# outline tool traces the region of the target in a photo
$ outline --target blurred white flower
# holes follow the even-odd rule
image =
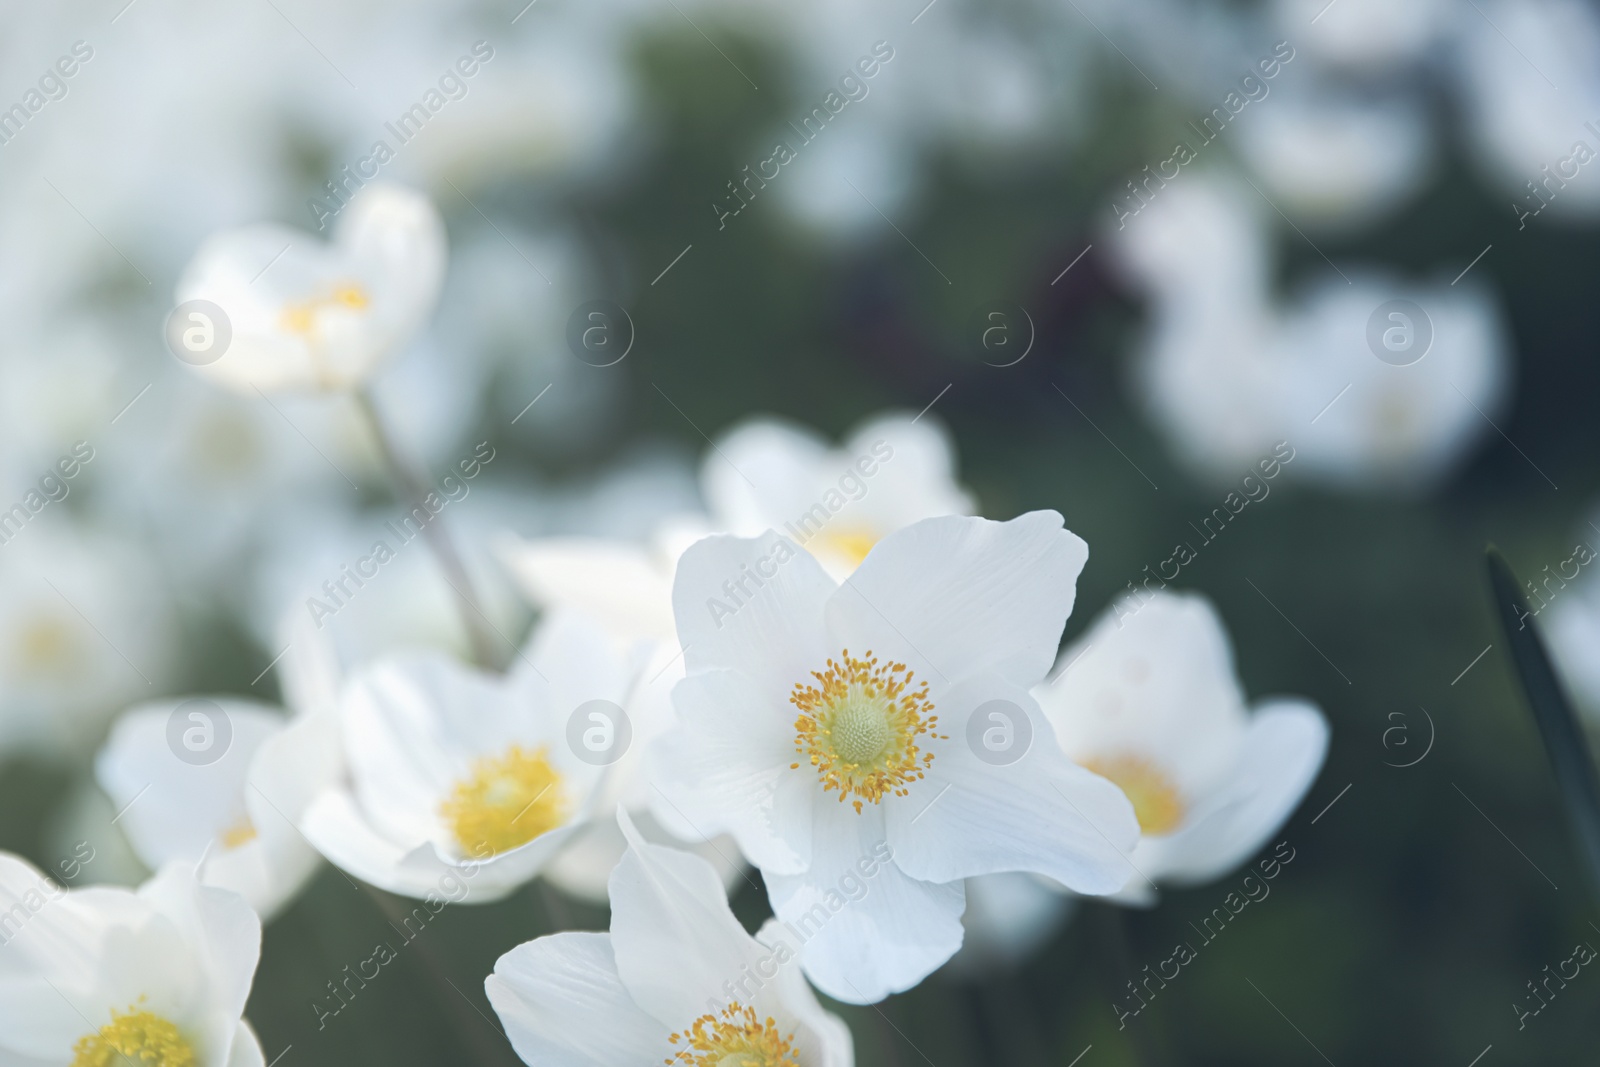
[[[1287,35],[1320,63],[1371,71],[1421,60],[1456,23],[1461,14],[1458,0],[1413,0],[1399,4],[1381,0],[1339,0],[1331,4],[1326,0],[1273,0],[1274,16],[1279,32]]]
[[[1053,658],[1088,550],[1054,512],[1035,512],[1006,523],[957,516],[924,520],[883,539],[842,587],[815,558],[778,535],[707,538],[684,553],[674,588],[674,607],[688,675],[673,691],[679,722],[651,751],[657,815],[709,833],[728,832],[763,875],[778,919],[812,929],[800,958],[808,976],[831,997],[866,1004],[912,986],[951,956],[961,944],[962,878],[1005,871],[1038,871],[1085,893],[1120,889],[1131,873],[1122,852],[1138,837],[1132,808],[1117,787],[1065,759],[1027,688],[1042,680]],[[980,705],[997,699],[1027,721],[1037,742],[1006,766],[981,758],[969,739],[969,719]],[[872,870],[860,898],[831,909],[839,885],[858,884]]]
[[[961,918],[965,936],[960,949],[941,972],[966,981],[984,981],[1018,967],[1044,947],[1075,913],[1078,898],[1037,875],[1013,872],[978,876],[965,881],[966,909]]]
[[[153,870],[177,860],[197,865],[201,883],[237,892],[267,921],[295,897],[315,872],[320,859],[293,823],[314,794],[331,783],[338,770],[338,747],[325,718],[288,721],[277,709],[246,700],[221,697],[170,699],[131,708],[120,717],[96,760],[96,777],[120,813],[118,821],[141,859]],[[177,751],[192,729],[205,744],[226,746],[214,759],[203,749],[186,759]],[[307,736],[283,738],[290,731]]]
[[[761,1064],[786,1067],[853,1067],[853,1049],[849,1031],[839,1019],[823,1010],[793,964],[793,950],[772,922],[757,940],[746,933],[730,909],[715,873],[705,861],[683,852],[643,842],[624,814],[620,822],[629,847],[610,879],[610,933],[566,931],[524,943],[501,956],[484,984],[486,993],[518,1055],[528,1064],[575,1067],[598,1063],[647,1063],[707,1067]]]
[[[17,529],[11,513],[0,513],[0,534],[9,534],[0,545],[0,748],[19,745],[66,752],[95,744],[105,723],[122,707],[157,690],[174,666],[178,645],[173,612],[158,577],[128,542],[106,531],[88,527],[46,510]]]
[[[242,1017],[259,956],[261,921],[238,894],[199,885],[191,865],[172,863],[136,891],[101,887],[64,891],[22,859],[0,852],[0,913],[4,938],[0,946],[0,1062],[43,1067],[76,1067],[124,1062],[166,1067],[260,1067],[265,1061],[257,1039]]]
[[[442,283],[446,258],[445,233],[435,208],[422,194],[376,182],[357,192],[340,217],[335,242],[329,245],[302,231],[272,224],[258,224],[214,235],[201,246],[176,287],[176,301],[208,300],[223,309],[231,327],[231,342],[221,357],[197,368],[202,374],[239,392],[346,389],[362,384],[388,356],[412,338],[429,318]]]
[[[569,742],[569,718],[588,700],[623,701],[631,678],[601,631],[576,617],[560,615],[543,623],[510,675],[503,678],[478,672],[436,652],[390,656],[354,674],[340,692],[337,715],[347,780],[318,794],[305,810],[300,830],[327,859],[351,874],[388,891],[419,898],[440,891],[441,879],[458,879],[472,888],[466,899],[478,904],[500,899],[533,877],[593,812],[604,768],[584,760]]]
[[[1124,902],[1153,903],[1156,884],[1192,885],[1215,880],[1250,858],[1292,813],[1319,772],[1326,754],[1328,727],[1321,713],[1306,701],[1289,698],[1270,699],[1248,713],[1236,676],[1227,636],[1211,604],[1201,596],[1160,592],[1118,600],[1081,640],[1062,653],[1055,678],[1033,690],[1063,750],[1074,761],[1116,782],[1132,801],[1142,834],[1130,861],[1139,874],[1118,895]]]

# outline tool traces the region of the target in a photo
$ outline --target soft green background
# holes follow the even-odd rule
[[[1339,496],[1279,482],[1182,572],[1181,584],[1213,597],[1230,627],[1249,694],[1302,693],[1321,704],[1334,728],[1329,764],[1282,835],[1298,852],[1265,901],[1251,907],[1121,1034],[1108,991],[1119,984],[1109,908],[1088,906],[1030,965],[978,988],[936,977],[876,1008],[844,1008],[863,1064],[1067,1063],[1092,1044],[1081,1064],[1292,1064],[1331,1063],[1467,1063],[1492,1042],[1485,1064],[1591,1062],[1600,1027],[1600,978],[1586,972],[1521,1033],[1511,1006],[1531,979],[1586,937],[1600,945],[1600,914],[1581,877],[1538,739],[1515,690],[1487,602],[1481,552],[1495,540],[1525,576],[1569,557],[1596,493],[1594,234],[1515,229],[1504,205],[1475,184],[1451,152],[1435,185],[1397,220],[1356,243],[1318,242],[1335,261],[1370,261],[1421,274],[1495,248],[1473,270],[1504,295],[1519,357],[1514,408],[1499,426],[1560,488],[1553,488],[1497,433],[1429,500]],[[720,234],[707,203],[803,101],[784,97],[772,52],[726,34],[717,43],[764,87],[756,94],[688,30],[639,42],[636,56],[649,85],[651,145],[620,191],[558,191],[554,208],[608,248],[603,296],[627,305],[640,331],[634,355],[613,369],[629,383],[617,434],[604,451],[553,463],[508,440],[512,462],[580,480],[641,439],[667,439],[696,452],[721,429],[752,412],[782,413],[836,435],[885,406],[919,410],[950,384],[934,410],[957,439],[963,476],[992,518],[1055,507],[1092,548],[1069,639],[1144,567],[1164,558],[1226,491],[1194,481],[1131,406],[1124,376],[1140,313],[1093,252],[1056,286],[1049,284],[1106,219],[1103,191],[1140,167],[1176,119],[1130,82],[1112,95],[1083,146],[1018,169],[963,155],[930,159],[933,193],[897,225],[950,281],[896,234],[843,253],[788,230],[775,206],[758,201]],[[292,1045],[281,1064],[433,1063],[515,1058],[494,1027],[480,984],[501,951],[559,926],[603,928],[606,916],[534,884],[496,906],[449,908],[323,1031],[310,1006],[329,980],[394,935],[370,899],[330,868],[268,929],[249,1013],[270,1059]],[[13,764],[0,768],[0,845],[55,866],[43,826],[87,768]],[[1238,880],[1234,877],[1122,916],[1135,968],[1162,959]],[[1033,354],[1012,369],[984,367],[975,349],[974,311],[994,299],[1027,307],[1041,327]],[[194,655],[193,686],[243,691],[266,657],[223,630]],[[504,215],[551,211],[550,190],[484,189],[478,205]],[[1319,255],[1287,229],[1281,239],[1282,283],[1326,269]],[[754,927],[767,904],[746,886],[735,905]],[[695,249],[654,288],[647,283],[690,241]],[[1438,730],[1430,756],[1406,770],[1428,737],[1424,707]],[[1384,749],[1384,730],[1404,722],[1409,746]],[[1310,820],[1349,783],[1349,792],[1313,827]],[[1451,681],[1492,641],[1496,647],[1455,684]],[[468,208],[441,195],[446,214]]]

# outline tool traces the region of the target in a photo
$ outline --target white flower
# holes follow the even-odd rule
[[[543,624],[510,676],[488,676],[439,653],[415,653],[385,659],[353,675],[340,693],[337,716],[348,779],[320,793],[307,807],[300,829],[327,859],[351,874],[388,891],[419,898],[439,892],[442,880],[461,879],[470,885],[469,903],[496,901],[533,877],[591,814],[604,768],[583,761],[568,741],[568,719],[588,700],[622,701],[630,679],[601,632],[571,616],[555,616]]]
[[[1123,853],[1138,838],[1133,809],[1117,787],[1065,759],[1028,689],[1043,679],[1053,659],[1088,550],[1054,512],[1035,512],[1004,523],[966,517],[931,518],[885,537],[843,586],[836,585],[816,559],[772,531],[759,538],[710,537],[691,548],[680,562],[673,600],[688,673],[672,694],[681,721],[651,752],[660,814],[690,823],[703,834],[727,831],[764,875],[775,914],[805,936],[801,959],[808,977],[832,997],[861,1004],[915,985],[961,945],[962,878],[1005,871],[1036,871],[1085,893],[1114,892],[1132,875]],[[972,740],[967,728],[976,708],[995,701],[1032,741],[1013,762],[1000,766]]]
[[[525,943],[500,957],[484,988],[517,1054],[528,1064],[543,1067],[588,1067],[595,1064],[661,1064],[706,1067],[759,1064],[788,1067],[853,1067],[850,1032],[838,1018],[824,1011],[791,962],[794,952],[771,923],[759,941],[746,933],[730,910],[719,881],[708,863],[687,853],[644,843],[623,814],[621,824],[630,846],[610,879],[611,932],[562,932]]]
[[[966,910],[961,918],[965,934],[962,946],[941,973],[972,981],[983,981],[1015,969],[1044,947],[1075,913],[1078,898],[1046,879],[1030,874],[1011,872],[966,879]]]
[[[1228,638],[1211,604],[1202,597],[1161,592],[1119,600],[1077,644],[1063,652],[1057,678],[1034,691],[1068,757],[1116,782],[1132,801],[1143,832],[1131,861],[1139,873],[1121,893],[1124,901],[1147,902],[1154,900],[1154,881],[1187,886],[1217,879],[1248,859],[1287,819],[1319,772],[1326,753],[1328,728],[1320,712],[1306,701],[1286,697],[1264,702],[1251,714],[1235,677]]]
[[[239,392],[346,389],[360,384],[391,354],[411,338],[430,316],[443,278],[446,252],[443,224],[427,198],[399,187],[373,183],[354,196],[339,220],[336,241],[330,246],[301,231],[273,224],[258,224],[214,235],[201,246],[176,288],[176,301],[207,300],[219,306],[228,317],[232,335],[228,348],[218,360],[198,367],[201,373]]]
[[[338,772],[337,747],[325,716],[288,722],[277,709],[250,701],[220,697],[170,699],[132,708],[119,718],[96,762],[96,776],[120,814],[118,821],[141,860],[153,870],[178,859],[198,866],[201,883],[237,892],[266,920],[288,903],[314,874],[320,859],[293,824],[308,800]],[[209,759],[205,745],[227,745],[215,759]],[[189,739],[188,760],[177,754]]]
[[[0,1039],[0,1063],[44,1067],[100,1067],[117,1063],[137,1063],[146,1067],[260,1067],[265,1061],[256,1036],[242,1018],[260,951],[260,920],[238,895],[198,884],[192,866],[172,863],[136,891],[100,887],[65,891],[20,858],[0,853]]]
[[[674,571],[684,550],[709,532],[727,532],[751,537],[776,528],[807,547],[837,580],[849,575],[881,537],[923,518],[973,511],[973,499],[954,479],[954,453],[947,434],[934,422],[898,415],[880,415],[856,430],[841,448],[833,448],[816,433],[792,424],[765,419],[744,423],[718,440],[702,462],[701,486],[710,513],[706,519],[683,516],[662,523],[648,548],[601,538],[556,538],[508,544],[501,555],[523,589],[537,604],[574,606],[626,632],[669,639],[673,635],[670,596]]]

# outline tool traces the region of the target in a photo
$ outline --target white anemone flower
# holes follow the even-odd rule
[[[569,720],[588,702],[598,700],[618,705],[632,680],[600,630],[575,616],[559,615],[545,621],[509,676],[486,675],[436,651],[388,657],[354,674],[340,691],[336,716],[346,773],[309,803],[300,828],[323,856],[346,872],[393,893],[425,899],[452,878],[471,884],[470,903],[485,903],[502,898],[533,877],[592,814],[605,768],[584,759],[569,741]]]
[[[610,879],[610,932],[564,931],[522,944],[500,957],[485,984],[486,993],[519,1057],[541,1067],[588,1067],[603,1063],[714,1067],[737,1064],[782,1067],[853,1067],[851,1035],[842,1021],[824,1010],[793,964],[794,953],[776,923],[768,923],[759,940],[746,933],[728,906],[721,883],[708,863],[688,853],[645,843],[624,814],[620,821],[629,846]]]
[[[277,709],[257,702],[225,697],[165,699],[131,708],[117,720],[95,764],[97,779],[117,809],[119,823],[138,857],[153,870],[175,860],[197,864],[201,883],[238,892],[266,921],[293,899],[314,874],[321,860],[293,823],[310,798],[338,772],[337,750],[323,720],[303,718],[292,723]],[[321,732],[321,743],[311,743],[310,737]]]
[[[202,244],[175,289],[178,305],[201,299],[219,306],[227,317],[232,339],[220,357],[196,369],[218,383],[246,394],[284,390],[339,390],[361,385],[386,358],[416,334],[430,316],[442,282],[447,252],[442,221],[427,197],[393,185],[370,184],[355,195],[338,220],[336,240],[330,245],[302,231],[274,224],[256,224],[216,234]]]
[[[688,673],[672,693],[680,722],[651,751],[659,815],[692,824],[703,835],[727,831],[764,876],[775,914],[805,937],[800,959],[811,980],[835,999],[864,1004],[911,987],[949,958],[962,944],[963,878],[1007,871],[1033,871],[1085,893],[1113,893],[1133,874],[1125,856],[1139,836],[1133,809],[1119,788],[1067,759],[1028,689],[1044,679],[1057,648],[1088,550],[1055,513],[1042,510],[1003,523],[968,517],[930,518],[885,537],[841,587],[816,559],[773,531],[759,538],[712,537],[685,552],[674,587],[674,606]],[[998,712],[1011,732],[998,754],[983,733]]]
[[[260,920],[242,898],[230,892],[200,885],[190,864],[172,863],[136,891],[101,887],[65,891],[21,858],[0,852],[0,1036],[0,1063],[31,1067],[107,1067],[122,1062],[149,1067],[260,1067],[266,1061],[256,1037],[242,1017],[260,952]]]
[[[1204,597],[1159,591],[1118,601],[1080,641],[1062,653],[1060,673],[1034,691],[1068,757],[1116,782],[1132,801],[1142,833],[1131,860],[1139,875],[1120,894],[1125,903],[1153,903],[1156,882],[1191,886],[1215,880],[1249,859],[1290,816],[1321,769],[1329,740],[1327,722],[1312,703],[1291,697],[1265,700],[1251,713],[1235,676],[1228,637],[1212,605]]]

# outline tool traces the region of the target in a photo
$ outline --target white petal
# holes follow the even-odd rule
[[[1044,948],[1075,910],[1077,897],[1045,880],[1029,874],[1009,873],[986,875],[965,880],[967,908],[963,916],[964,944],[942,972],[973,980],[988,980],[998,973],[1007,973]]]
[[[910,664],[918,675],[947,685],[981,673],[995,673],[1021,687],[1041,681],[1052,663],[1075,595],[1075,581],[1088,557],[1084,542],[1064,528],[1060,514],[1040,510],[1003,523],[978,518],[948,517],[924,520],[888,536],[879,544],[827,604],[829,642],[861,655],[868,651]]]
[[[722,832],[731,833],[748,859],[761,868],[789,874],[804,868],[810,853],[810,793],[815,791],[815,774],[806,766],[795,772],[789,766],[797,760],[792,714],[787,716],[754,681],[733,671],[713,670],[684,677],[673,690],[681,724],[658,740],[649,757],[652,780],[657,784],[651,807],[665,823],[686,822],[701,839]]]
[[[646,551],[626,543],[584,538],[554,538],[525,541],[507,541],[497,553],[525,594],[542,607],[580,609],[629,635],[671,638],[674,633],[671,596],[672,570],[663,568]]]
[[[789,925],[802,945],[801,960],[806,976],[827,995],[848,1003],[872,1003],[914,986],[949,958],[961,945],[964,896],[960,881],[943,885],[915,880],[901,870],[886,839],[883,817],[877,807],[868,804],[860,815],[832,794],[816,793],[814,820],[816,831],[812,864],[805,873],[793,876],[765,875],[776,918]]]
[[[724,434],[702,464],[701,485],[710,509],[724,528],[739,536],[755,536],[799,518],[816,500],[819,476],[828,465],[829,452],[826,442],[815,432],[796,424],[770,419],[758,419],[743,424]]]
[[[258,1039],[251,1026],[242,1018],[238,1023],[226,1067],[265,1067],[266,1060]]]
[[[839,1017],[823,1009],[796,963],[792,960],[786,965],[779,965],[770,986],[764,986],[761,992],[772,995],[758,1000],[763,1011],[770,1002],[774,1018],[783,1020],[783,1025],[794,1024],[794,1046],[801,1063],[813,1067],[854,1067],[853,1041],[849,1028]],[[776,919],[768,919],[756,937],[763,946],[775,949],[781,944],[794,948],[797,938]]]
[[[1206,799],[1185,826],[1170,837],[1145,839],[1133,859],[1148,876],[1180,885],[1208,882],[1228,872],[1252,856],[1290,816],[1321,769],[1328,743],[1328,727],[1321,713],[1307,702],[1283,700],[1266,704],[1252,716],[1229,787]]]
[[[764,955],[759,944],[746,933],[728,906],[722,881],[708,862],[686,852],[646,843],[635,831],[625,812],[617,813],[630,847],[609,880],[612,944],[619,975],[636,1003],[665,1025],[677,1030],[729,999],[723,984],[735,982]]]
[[[952,691],[939,708],[939,730],[950,739],[939,741],[925,778],[906,796],[885,800],[889,838],[898,863],[909,875],[936,883],[1006,871],[1026,871],[1045,875],[1081,893],[1106,893],[1120,888],[1133,873],[1128,860],[1140,833],[1132,805],[1118,787],[1070,762],[1056,744],[1051,726],[1028,693],[995,680],[967,684]],[[969,743],[969,720],[980,707],[992,700],[1004,701],[1004,711],[984,715],[1026,715],[1027,725],[999,721],[982,729],[1013,729],[1014,744],[1020,744],[1024,727],[1032,735],[1025,753],[1015,762],[996,766],[979,759]]]
[[[810,672],[821,669],[828,655],[837,655],[838,649],[829,649],[823,627],[823,608],[836,587],[816,560],[773,532],[754,538],[712,536],[695,543],[680,558],[673,591],[674,614],[688,672],[721,668],[740,672],[755,681],[775,701],[784,701],[796,683],[810,680]]]
[[[177,926],[204,970],[209,999],[217,1011],[234,1020],[242,1016],[260,954],[262,922],[239,895],[199,884],[192,865],[170,864],[139,889],[139,896]]]
[[[609,933],[562,932],[522,944],[501,956],[485,983],[485,992],[518,1056],[534,1067],[613,1067],[662,1063],[672,1054],[667,1038],[670,1030],[635,1005],[618,975]]]
[[[865,475],[857,468],[867,487],[859,502],[848,504],[834,519],[846,525],[858,521],[884,535],[927,517],[972,514],[975,501],[955,481],[955,452],[948,433],[932,416],[913,417],[897,414],[877,417],[856,430],[838,456],[852,463],[865,458],[873,474]],[[835,482],[841,472],[834,471]]]

